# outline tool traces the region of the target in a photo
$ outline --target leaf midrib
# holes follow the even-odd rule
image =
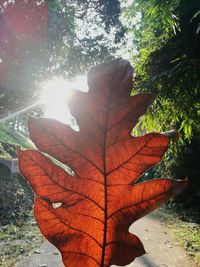
[[[104,235],[103,239],[102,252],[101,267],[104,267],[104,262],[105,254],[107,239],[107,223],[108,219],[107,208],[108,205],[107,200],[107,180],[106,161],[106,157],[107,141],[108,123],[110,108],[111,101],[112,97],[112,88],[110,84],[110,93],[108,99],[108,104],[106,108],[105,117],[106,115],[105,126],[104,138],[103,147],[103,167],[104,185]]]

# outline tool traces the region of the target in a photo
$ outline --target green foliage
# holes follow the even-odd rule
[[[22,147],[23,148],[30,148],[33,146],[29,139],[22,134],[20,133],[15,131],[9,127],[3,124],[0,124],[0,157],[16,157],[16,145],[18,145]]]
[[[172,144],[171,148],[164,158],[163,163],[150,171],[149,176],[143,178],[148,179],[152,173],[155,175],[159,173],[164,176],[177,178],[188,177],[189,183],[188,187],[180,196],[175,199],[177,207],[182,209],[187,219],[189,218],[199,223],[199,197],[200,187],[199,150],[200,144],[199,140],[200,132],[200,106],[199,102],[200,90],[200,81],[199,77],[200,69],[200,14],[200,2],[196,0],[189,1],[185,0],[162,1],[154,0],[149,1],[133,0],[130,6],[123,5],[123,16],[126,24],[132,37],[132,47],[136,49],[137,53],[132,53],[131,58],[136,74],[134,92],[152,92],[156,97],[154,102],[147,115],[143,116],[138,123],[137,129],[132,132],[137,135],[140,132],[177,130],[179,133],[179,142]],[[174,206],[174,201],[170,205]],[[135,17],[136,23],[133,23]]]
[[[189,218],[198,223],[200,223],[200,218],[199,214],[200,209],[199,205],[200,197],[199,193],[200,191],[200,168],[199,164],[200,144],[200,139],[198,134],[194,134],[194,136],[191,141],[190,144],[186,144],[186,145],[182,147],[178,162],[171,162],[170,167],[171,172],[174,177],[181,177],[185,176],[188,177],[188,186],[184,193],[180,194],[175,200],[178,208],[184,208],[185,216]]]
[[[32,249],[34,249],[40,245],[43,241],[43,239],[36,224],[33,219],[34,218],[30,215],[29,214],[29,219],[24,223],[19,224],[18,226],[16,225],[11,224],[3,226],[0,227],[0,266],[5,267],[10,267],[14,266],[15,263],[20,260],[20,258],[26,255],[28,255],[28,252]]]
[[[182,246],[184,246],[184,247],[190,256],[194,257],[195,260],[198,265],[200,265],[200,228],[199,226],[194,224],[182,223],[181,226],[181,230],[180,232],[180,227],[176,227],[176,229],[174,229],[174,233],[177,239]]]
[[[13,223],[16,224],[20,221],[22,222],[26,220],[28,217],[33,204],[33,194],[28,185],[22,177],[21,175],[13,175],[11,176],[10,172],[4,165],[0,164],[0,175],[1,173],[0,182],[0,201],[1,205],[0,214],[0,225],[5,225]]]
[[[185,222],[187,221],[183,220],[185,218],[180,218],[180,215],[179,215],[175,212],[165,208],[162,208],[158,210],[157,209],[156,213],[167,226],[171,229],[177,241],[185,248],[189,255],[191,255],[194,259],[197,264],[197,266],[200,266],[200,227],[198,224],[190,222]]]
[[[200,7],[199,1],[195,0],[191,1],[160,1],[153,0],[148,2],[136,0],[124,11],[124,15],[129,22],[131,18],[130,14],[134,14],[141,13],[141,20],[138,27],[129,29],[133,34],[133,45],[138,50],[138,54],[132,57],[133,64],[135,65],[137,77],[135,85],[136,91],[152,91],[156,96],[156,100],[147,117],[143,118],[141,123],[142,129],[146,126],[147,130],[165,131],[171,129],[176,129],[181,133],[181,142],[190,141],[194,133],[200,131],[199,108],[200,83],[199,79],[200,65],[200,55],[199,51],[200,43],[200,39],[197,30],[199,26],[200,17],[198,12]]]

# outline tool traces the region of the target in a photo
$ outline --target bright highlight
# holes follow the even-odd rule
[[[73,88],[74,89],[82,91],[86,91],[88,90],[87,85],[87,81],[85,76],[77,76],[76,80],[70,81],[59,77],[55,77],[43,83],[42,86],[41,101],[45,106],[45,114],[44,114],[46,118],[52,118],[68,124],[73,121],[72,117],[67,106],[67,102],[69,99]]]

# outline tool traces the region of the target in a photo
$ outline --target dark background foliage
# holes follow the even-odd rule
[[[200,133],[200,82],[199,78],[200,68],[200,2],[196,0],[189,1],[185,0],[177,1],[156,1],[158,0],[145,1],[135,0],[129,8],[124,7],[124,15],[127,22],[131,21],[131,16],[136,16],[138,11],[142,18],[138,27],[129,28],[132,38],[132,45],[138,50],[137,54],[131,57],[136,69],[136,78],[135,91],[149,91],[155,93],[156,99],[148,115],[143,117],[138,127],[139,132],[145,129],[149,131],[156,130],[160,131],[175,130],[179,131],[179,144],[176,143],[172,144],[170,152],[165,156],[163,164],[159,167],[154,169],[154,173],[159,172],[172,177],[181,178],[188,177],[189,181],[188,189],[175,199],[176,206],[184,208],[184,213],[188,215],[192,215],[196,214],[196,220],[199,220],[200,205],[198,204],[200,200],[200,172],[198,163],[200,159],[199,153],[200,145],[199,137]],[[174,207],[174,202],[169,205]]]

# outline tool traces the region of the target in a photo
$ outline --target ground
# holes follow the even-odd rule
[[[172,236],[171,230],[162,222],[161,222],[156,214],[151,214],[138,221],[130,227],[130,231],[138,236],[144,244],[147,254],[142,257],[137,258],[134,262],[127,266],[131,267],[193,267],[197,267],[192,258],[186,254],[183,248],[179,246]],[[31,255],[14,266],[18,267],[63,267],[60,255],[57,249],[49,243],[46,240],[41,247],[32,251]]]

